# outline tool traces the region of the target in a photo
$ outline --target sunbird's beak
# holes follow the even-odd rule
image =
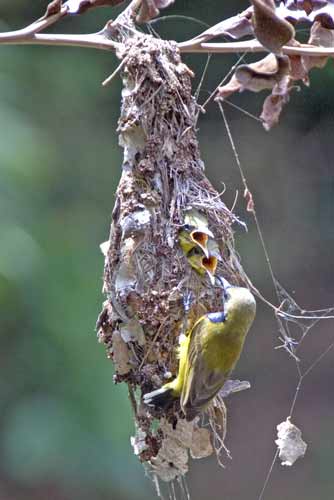
[[[232,286],[226,279],[220,276],[219,275],[219,280],[223,286],[223,287],[225,291],[229,288],[233,287]]]
[[[228,296],[228,289],[233,287],[226,279],[221,276],[217,276],[217,280],[220,284],[221,285],[223,290],[223,294],[224,300],[227,300]]]
[[[214,256],[211,256],[207,257],[203,257],[202,261],[202,265],[205,269],[209,277],[211,284],[214,285],[215,281],[215,274],[217,266],[218,261],[216,257]]]

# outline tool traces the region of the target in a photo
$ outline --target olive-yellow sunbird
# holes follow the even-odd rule
[[[230,375],[240,356],[246,336],[255,316],[256,302],[250,291],[246,288],[227,285],[225,289],[226,299],[224,307],[224,311],[205,314],[196,321],[188,336],[183,336],[179,349],[179,368],[177,377],[172,381],[164,385],[159,389],[144,395],[143,400],[145,404],[162,408],[168,408],[175,399],[180,399],[180,406],[187,420],[190,421],[207,408],[209,404],[218,393]]]

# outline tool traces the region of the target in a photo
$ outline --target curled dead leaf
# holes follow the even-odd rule
[[[150,463],[153,471],[163,480],[167,482],[185,474],[188,470],[188,449],[192,442],[192,438],[194,426],[194,422],[189,422],[178,420],[175,428],[169,423],[163,420],[160,422],[160,429],[164,437],[162,444],[157,455],[151,458]]]
[[[243,65],[239,66],[230,81],[224,86],[219,88],[216,100],[223,99],[235,92],[247,89],[256,92],[266,89],[272,89],[272,93],[264,101],[262,113],[260,117],[266,130],[269,130],[273,125],[277,123],[283,107],[289,100],[289,93],[292,87],[291,82],[291,64],[288,56],[277,56],[270,54],[261,60],[249,65]],[[252,199],[247,197],[247,211],[254,211]]]
[[[201,428],[195,427],[193,433],[192,437],[192,441],[190,449],[190,454],[193,459],[199,459],[204,458],[210,456],[213,452],[213,447],[211,441],[211,437],[209,429],[205,428]]]
[[[301,80],[304,84],[308,86],[309,84],[309,80],[308,73],[307,69],[304,64],[303,57],[302,57],[298,55],[291,55],[289,56],[291,68],[290,73],[290,78],[293,80]]]
[[[68,8],[68,13],[75,15],[82,14],[89,9],[97,7],[106,6],[115,6],[122,3],[125,0],[68,0],[65,4]]]
[[[244,191],[244,197],[247,202],[247,206],[246,209],[248,212],[255,213],[255,205],[252,193],[250,192],[248,188],[247,187]]]
[[[60,12],[62,5],[62,0],[52,0],[48,5],[46,11],[44,15],[44,18],[47,18],[53,15],[60,13]]]
[[[251,7],[239,14],[230,18],[226,19],[219,23],[211,27],[193,39],[193,41],[198,40],[199,43],[202,43],[219,36],[228,36],[234,39],[238,39],[248,35],[252,34],[252,26],[251,19],[252,11]]]
[[[116,372],[120,375],[124,375],[128,373],[131,369],[132,364],[131,359],[131,354],[126,343],[122,338],[120,333],[116,331],[113,334],[112,340],[113,344],[112,354],[113,352],[113,359],[115,366]]]
[[[241,79],[246,76],[246,74],[249,70],[252,71],[263,74],[264,73],[271,74],[277,70],[277,64],[275,56],[273,54],[269,54],[264,58],[251,64],[247,65],[248,70],[245,70],[246,65],[242,65],[237,68],[239,71],[239,76],[241,75]],[[239,80],[236,75],[237,70],[229,82],[223,86],[218,88],[217,97],[216,99],[223,99],[227,97],[237,91],[239,91],[245,88]],[[244,68],[244,75],[242,67]],[[240,72],[241,67],[241,73]]]
[[[276,9],[276,15],[291,22],[289,23],[295,24],[299,22],[308,22],[313,23],[318,20],[324,28],[330,29],[334,29],[334,6],[332,0],[286,0],[280,2],[279,6]]]
[[[327,5],[327,6],[314,12],[309,16],[311,21],[316,21],[320,22],[323,27],[329,29],[334,29],[334,5]]]
[[[263,106],[262,112],[260,118],[266,131],[270,130],[274,125],[278,123],[280,115],[284,105],[288,102],[289,98],[289,94],[287,93],[284,95],[274,94],[270,94],[265,100]]]
[[[287,5],[282,2],[281,2],[279,6],[276,7],[276,15],[281,18],[285,19],[294,25],[298,23],[299,22],[305,22],[309,21],[307,13],[303,10],[299,10],[291,8],[291,9],[287,8]]]
[[[320,22],[317,21],[312,25],[310,33],[310,37],[308,41],[309,44],[321,47],[334,47],[334,32],[330,29],[324,28]],[[327,56],[303,56],[303,64],[307,71],[315,67],[322,68],[326,65],[328,58]]]
[[[284,3],[287,8],[293,10],[303,10],[308,14],[314,9],[316,9],[322,7],[328,3],[327,0],[285,0]]]
[[[288,56],[276,56],[270,53],[268,56],[254,63],[247,65],[240,65],[237,69],[229,82],[218,89],[217,99],[225,98],[237,91],[250,90],[254,92],[258,92],[265,89],[272,89],[277,85],[279,89],[288,82],[290,70],[290,62]]]
[[[224,383],[223,387],[219,392],[219,396],[224,399],[225,398],[234,393],[242,391],[250,388],[251,386],[249,382],[247,381],[233,380],[229,379]]]
[[[281,88],[284,88],[288,81],[290,70],[290,62],[288,56],[276,56],[276,59],[274,56],[275,67],[273,71],[273,59],[268,59],[266,67],[260,71],[247,65],[242,65],[237,68],[235,75],[241,86],[241,90],[247,89],[256,92],[258,92],[264,89],[270,89],[276,86],[278,87],[277,93],[282,92]]]
[[[296,35],[293,26],[286,20],[277,16],[275,10],[275,5],[273,0],[251,0],[253,7],[253,17],[252,19],[254,32],[259,42],[270,51],[274,53],[280,53],[282,46],[286,45]]]
[[[173,3],[174,3],[174,0],[142,0],[141,8],[137,17],[136,20],[140,23],[148,22],[159,14],[160,10],[167,7]]]

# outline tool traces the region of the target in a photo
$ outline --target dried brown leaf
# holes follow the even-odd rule
[[[289,93],[292,88],[290,76],[291,67],[289,58],[286,56],[277,57],[278,64],[282,64],[281,77],[273,88],[272,92],[265,100],[263,104],[262,112],[260,117],[262,121],[263,125],[266,130],[270,130],[278,121],[284,105],[289,101]],[[287,70],[287,61],[289,67]],[[283,63],[284,58],[285,62]]]
[[[82,14],[88,10],[88,9],[105,6],[115,6],[122,3],[125,0],[68,0],[65,4],[68,8],[68,13],[76,15],[78,14]]]
[[[263,126],[267,131],[271,129],[274,125],[278,123],[280,115],[284,105],[288,102],[289,98],[289,93],[283,94],[275,94],[271,93],[265,100],[263,106],[262,112],[260,117],[263,122]]]
[[[124,375],[128,373],[131,369],[132,364],[131,359],[131,354],[126,343],[121,337],[120,333],[116,331],[117,332],[113,332],[112,342],[113,348],[112,352],[113,354],[113,359],[115,366],[116,372],[120,375]]]
[[[215,99],[216,100],[224,99],[228,97],[232,94],[241,90],[241,85],[234,74],[231,78],[229,82],[223,86],[219,87],[218,86],[217,95]]]
[[[156,5],[155,0],[144,0],[142,4],[141,8],[136,20],[140,23],[147,22],[154,18],[155,17],[159,14],[159,10]]]
[[[248,78],[250,73],[253,72],[253,74],[269,75],[273,75],[277,70],[277,62],[275,57],[273,54],[269,54],[264,58],[248,65],[241,65],[239,66],[229,82],[223,86],[219,87],[217,97],[219,99],[223,99],[234,93],[238,91],[244,90],[247,86],[245,84],[247,79],[248,83],[251,78]],[[273,85],[266,85],[262,88],[272,88]],[[240,81],[237,76],[239,73]],[[257,91],[263,90],[259,88]]]
[[[311,13],[309,17],[311,21],[319,21],[324,28],[333,29],[334,29],[334,5],[327,5],[327,6]]]
[[[268,56],[254,63],[247,65],[240,65],[228,83],[218,89],[218,99],[227,97],[237,91],[250,90],[254,92],[258,92],[265,89],[272,89],[276,86],[276,93],[280,93],[279,88],[283,86],[285,88],[288,82],[290,70],[290,64],[288,56],[276,56],[270,53]]]
[[[290,78],[293,80],[299,80],[303,81],[304,84],[308,86],[309,84],[309,80],[308,71],[304,64],[303,58],[301,56],[297,55],[291,55],[289,56],[291,68],[290,73]]]
[[[304,10],[308,15],[313,9],[313,4],[312,0],[293,0],[293,4],[291,1],[286,3],[290,4],[290,8],[293,10]],[[322,4],[324,0],[321,0]]]
[[[193,39],[199,41],[202,43],[219,36],[228,36],[234,39],[238,39],[244,36],[252,34],[252,26],[251,19],[252,9],[250,8],[237,15],[230,18],[226,19],[219,23],[211,27]]]
[[[244,197],[247,202],[247,206],[246,209],[248,212],[255,213],[255,205],[252,193],[250,192],[248,188],[247,187],[244,191]]]
[[[211,441],[211,437],[209,429],[205,428],[201,428],[195,427],[193,433],[192,437],[192,441],[190,449],[190,454],[193,459],[199,459],[204,458],[209,456],[213,453],[213,449]]]
[[[270,51],[276,53],[280,53],[282,46],[287,44],[294,37],[295,33],[293,26],[287,21],[277,16],[275,10],[275,5],[273,0],[251,0],[253,7],[253,22],[254,32],[259,42]]]
[[[231,395],[231,394],[242,391],[248,389],[250,389],[251,386],[249,382],[247,381],[234,380],[228,379],[224,384],[222,388],[219,392],[218,394],[220,398],[224,399]]]
[[[334,32],[331,30],[323,27],[320,22],[316,21],[313,25],[311,29],[310,36],[308,43],[312,45],[323,47],[334,47]],[[303,64],[307,71],[315,67],[322,68],[326,65],[328,58],[327,56],[303,56]]]
[[[272,92],[264,101],[262,112],[260,117],[263,123],[264,128],[268,130],[277,123],[284,105],[288,102],[291,89],[293,88],[292,81],[300,78],[307,83],[307,73],[300,58],[291,58],[285,55],[281,56],[270,54],[263,59],[252,64],[239,66],[228,84],[219,88],[217,100],[226,98],[234,92],[247,89],[256,92],[266,89],[272,89]],[[251,194],[247,190],[244,194],[247,201],[247,211],[254,211],[254,206]]]
[[[59,13],[61,9],[62,5],[62,0],[54,0],[48,4],[46,11],[44,15],[44,18],[47,18],[51,16]]]
[[[174,0],[142,0],[141,8],[137,17],[136,20],[140,23],[148,22],[159,14],[160,10],[167,7],[173,3],[174,3]]]
[[[287,0],[283,3],[282,1],[276,9],[276,15],[289,21],[294,24],[298,22],[304,22],[306,21],[312,23],[319,20],[323,27],[330,29],[334,29],[334,8],[333,1],[323,0]]]
[[[320,8],[327,4],[327,0],[285,0],[284,3],[287,8],[293,10],[303,10],[308,14],[314,9]]]
[[[279,17],[287,20],[294,25],[299,22],[305,22],[309,21],[308,15],[307,14],[304,10],[300,10],[290,9],[286,7],[287,6],[282,3],[276,8],[276,15]]]
[[[238,67],[235,73],[236,78],[242,85],[241,90],[247,89],[256,92],[266,89],[277,87],[276,93],[285,93],[285,88],[288,82],[290,70],[290,64],[288,56],[278,56],[275,58],[275,69],[272,71],[272,59],[268,60],[267,67],[259,71],[246,65],[242,65]]]

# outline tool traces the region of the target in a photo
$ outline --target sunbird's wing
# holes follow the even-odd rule
[[[201,338],[203,334],[203,328],[206,327],[206,318],[196,323],[192,331],[187,356],[187,361],[185,369],[184,380],[180,401],[182,409],[186,416],[187,420],[191,420],[204,409],[206,405],[210,402],[219,391],[224,383],[228,375],[220,370],[214,370],[208,366],[203,356],[203,348],[201,342]]]

